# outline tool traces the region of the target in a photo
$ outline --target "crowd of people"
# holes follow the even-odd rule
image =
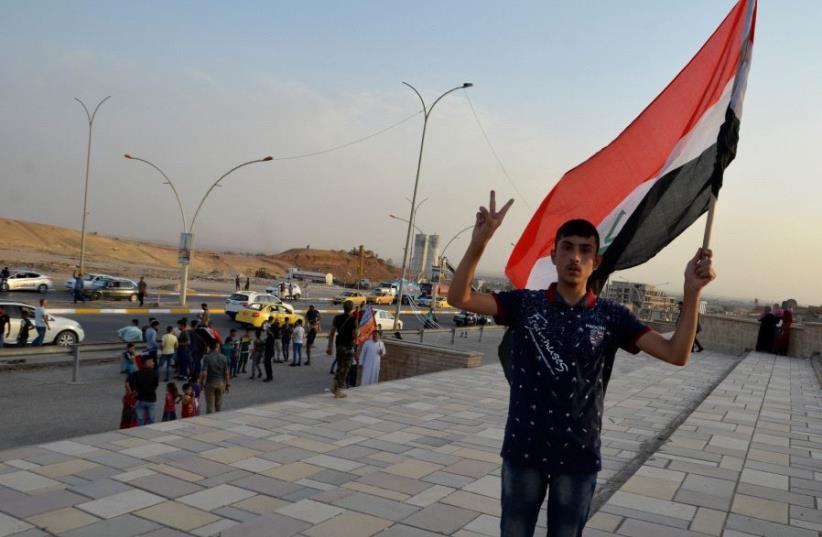
[[[120,372],[126,375],[121,428],[153,423],[157,412],[157,391],[161,381],[167,384],[162,413],[162,421],[199,415],[201,395],[205,398],[206,413],[219,412],[222,407],[223,395],[229,391],[232,380],[246,374],[249,380],[274,381],[273,363],[287,364],[292,367],[310,366],[314,344],[321,327],[321,313],[311,304],[304,319],[280,323],[273,315],[259,329],[231,330],[224,338],[211,322],[207,305],[203,304],[198,319],[181,318],[174,326],[161,327],[157,318],[150,318],[144,327],[137,318],[117,331],[118,337],[127,344],[120,358]],[[386,354],[377,329],[368,334],[368,341],[357,342],[361,311],[354,312],[351,302],[343,304],[343,313],[334,318],[329,336],[328,355],[336,350],[335,361],[338,365],[332,387],[335,398],[345,397],[343,389],[357,384],[357,374],[349,375],[354,362],[362,364],[362,385],[378,382],[380,358]],[[145,349],[138,353],[136,344],[145,342]],[[183,381],[182,387],[178,388],[176,381]],[[178,404],[182,411],[177,413]]]
[[[760,325],[756,345],[756,351],[763,352],[772,353],[780,355],[787,355],[789,347],[791,331],[793,322],[793,311],[789,308],[781,308],[778,303],[771,306],[766,306],[759,318]]]

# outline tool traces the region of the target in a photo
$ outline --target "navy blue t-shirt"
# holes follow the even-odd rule
[[[497,323],[509,325],[511,333],[511,358],[509,376],[511,383],[509,410],[501,456],[506,460],[515,464],[539,468],[549,472],[590,473],[601,470],[600,437],[605,391],[618,347],[636,354],[639,350],[635,344],[638,338],[650,330],[622,305],[598,298],[591,292],[576,305],[570,306],[563,301],[553,284],[548,290],[516,290],[494,294],[498,307]]]

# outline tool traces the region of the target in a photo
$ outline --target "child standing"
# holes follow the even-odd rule
[[[181,418],[195,417],[196,411],[195,407],[196,405],[194,393],[191,383],[187,383],[182,386],[183,393],[181,397]]]
[[[176,405],[181,399],[175,382],[168,382],[162,418],[162,422],[176,420]]]

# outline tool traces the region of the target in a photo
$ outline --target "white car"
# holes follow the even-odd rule
[[[55,316],[48,314],[50,327],[46,332],[44,339],[44,344],[54,344],[62,346],[70,346],[83,341],[85,337],[84,331],[79,323],[69,318]],[[34,320],[34,306],[23,303],[0,301],[0,305],[4,308],[6,313],[10,318],[10,324],[11,328],[9,336],[5,338],[5,345],[16,344],[18,334],[22,318],[22,311],[26,310],[33,326]],[[29,334],[29,344],[37,337],[36,331],[32,328]]]
[[[10,275],[6,280],[0,282],[0,291],[15,291],[26,290],[37,291],[41,293],[46,292],[54,287],[53,281],[48,277],[39,273],[31,271],[20,271]]]
[[[266,288],[264,292],[274,295],[283,299],[294,300],[299,300],[301,297],[301,290],[300,286],[292,282],[293,283],[285,283],[285,292],[281,294],[280,291],[280,284],[276,283]]]
[[[387,311],[382,309],[375,309],[374,312],[375,320],[377,325],[380,330],[394,330],[394,315]],[[403,320],[398,321],[397,329],[403,329]]]
[[[295,311],[291,304],[285,303],[278,297],[272,294],[249,291],[242,291],[231,294],[225,301],[225,306],[224,311],[233,321],[238,311],[254,303],[269,304],[275,304],[280,305],[287,309],[291,314]]]
[[[82,277],[83,288],[95,288],[103,286],[107,281],[117,279],[112,276],[104,274],[89,273]],[[67,289],[74,289],[75,278],[73,277],[67,280],[63,286]]]

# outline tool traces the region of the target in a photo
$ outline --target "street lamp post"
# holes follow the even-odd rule
[[[465,232],[474,228],[474,224],[467,226],[456,233],[445,245],[439,255],[437,260],[438,270],[436,283],[433,287],[432,294],[432,308],[436,307],[437,298],[439,286],[442,281],[443,270],[444,266],[445,254],[452,242]]]
[[[85,262],[85,245],[87,210],[87,202],[89,181],[90,161],[93,123],[97,112],[100,107],[111,96],[107,96],[99,102],[91,114],[88,108],[80,98],[75,98],[76,101],[81,104],[87,116],[89,126],[85,175],[83,205],[83,211],[82,218],[80,251],[79,272],[78,276],[84,274]]]
[[[414,86],[404,81],[403,84],[409,87],[417,96],[422,104],[424,115],[424,122],[422,131],[418,161],[413,192],[411,202],[411,208],[406,237],[398,297],[393,329],[397,331],[402,302],[405,280],[407,273],[408,256],[415,214],[415,208],[417,195],[426,133],[428,120],[433,109],[440,100],[448,94],[458,90],[468,88],[474,84],[466,82],[443,93],[428,107],[419,92]]]
[[[158,166],[144,159],[125,154],[125,158],[142,162],[152,167],[161,174],[174,193],[178,204],[183,225],[183,231],[181,235],[180,255],[179,260],[181,267],[180,294],[180,303],[182,307],[186,305],[191,252],[193,251],[193,233],[197,217],[206,199],[213,190],[224,179],[230,174],[238,169],[251,164],[272,161],[271,156],[242,163],[232,168],[217,179],[206,192],[200,202],[188,227],[187,221],[181,199],[172,181]]]

